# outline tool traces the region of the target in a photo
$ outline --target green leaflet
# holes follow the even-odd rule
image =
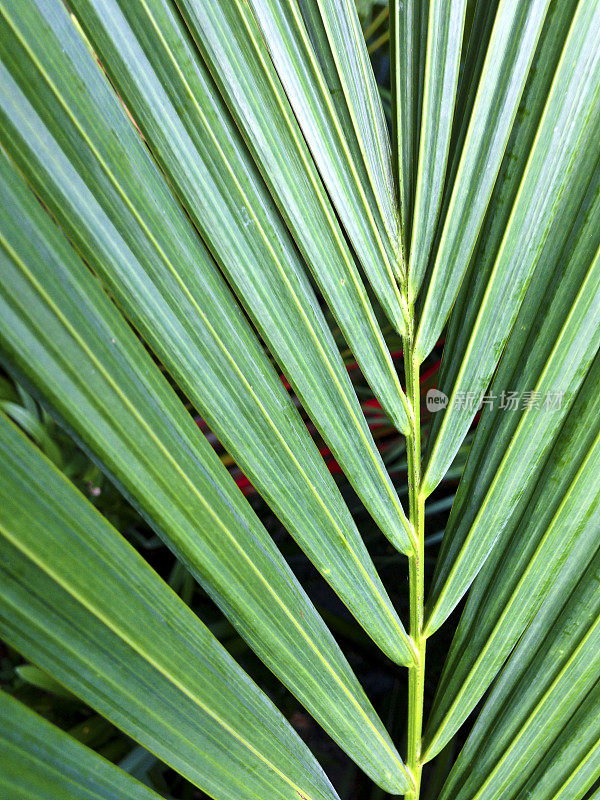
[[[218,800],[241,798],[320,798],[332,800],[336,795],[317,763],[285,719],[183,602],[163,583],[143,559],[5,417],[0,418],[0,448],[5,466],[0,485],[1,506],[0,527],[0,630],[2,637],[144,746]]]
[[[422,81],[423,75],[422,64],[425,60],[427,28],[428,0],[390,0],[390,52],[392,95],[392,126],[394,147],[392,153],[398,188],[400,210],[402,242],[406,261],[410,259],[409,246],[411,235],[416,174],[418,161],[421,105],[423,88]]]
[[[312,48],[311,57],[315,58],[325,80],[324,86],[328,92],[356,169],[362,173],[365,185],[372,193],[373,203],[394,252],[399,252],[398,212],[392,169],[390,143],[380,90],[375,80],[355,1],[351,0],[336,2],[329,0],[292,0],[288,5],[294,5],[300,13]],[[396,265],[400,281],[404,279],[401,262]]]
[[[586,712],[587,693],[596,693],[600,674],[600,594],[598,590],[600,555],[594,552],[593,540],[582,537],[574,553],[559,574],[549,595],[513,653],[491,693],[445,785],[439,800],[500,800],[525,797],[523,787],[551,749],[567,743],[565,730],[582,716],[586,724],[597,725],[597,702],[591,720]],[[570,759],[578,748],[585,750],[585,738],[594,732],[584,728],[577,731],[577,738],[570,739]],[[565,780],[579,767],[576,756],[572,762],[562,761],[554,764],[554,768],[565,770]],[[589,524],[597,546],[600,516],[597,512]]]
[[[588,148],[582,163],[587,163],[589,186],[582,185],[578,194],[567,195],[561,209],[564,226],[557,226],[549,237],[519,314],[490,391],[493,409],[486,408],[473,445],[448,525],[432,584],[427,627],[433,631],[441,624],[466,590],[497,540],[522,511],[530,497],[546,457],[600,342],[597,327],[600,310],[600,160],[597,146]],[[506,405],[512,390],[521,408],[517,412],[499,408],[503,397]]]
[[[43,690],[65,698],[74,699],[74,695],[66,689],[52,677],[42,670],[35,666],[30,664],[16,666],[15,671],[19,678],[27,683]]]
[[[362,174],[366,187],[371,188],[359,141],[356,134],[344,91],[337,68],[326,29],[324,25],[319,6],[316,0],[296,0],[312,50],[311,54],[316,60],[322,72],[325,88],[335,109],[345,142],[350,151],[351,157],[354,164],[354,168]]]
[[[458,292],[478,235],[500,167],[550,0],[503,0],[498,8],[470,119],[456,173],[453,177],[451,194],[422,310],[417,339],[421,360],[429,353],[439,337]]]
[[[68,794],[69,800],[121,800],[125,797],[131,800],[159,800],[159,795],[134,779],[129,775],[84,746],[6,693],[0,692],[0,790],[4,796],[13,800],[29,800],[42,797],[46,800],[63,800]]]
[[[459,74],[459,79],[456,95],[448,157],[441,205],[430,257],[428,261],[423,281],[423,287],[429,287],[438,248],[453,190],[464,142],[471,119],[473,108],[497,10],[500,0],[467,0]],[[420,319],[427,292],[420,291],[416,307],[416,318]],[[444,346],[445,359],[449,356],[448,347]]]
[[[44,27],[50,42],[40,57],[50,53],[54,78],[62,81],[61,102],[15,38],[4,37],[0,122],[6,147],[37,192],[145,338],[245,472],[299,542],[386,653],[398,661],[407,657],[402,630],[350,515],[309,434],[225,284],[172,195],[61,6],[44,3],[43,12],[56,28],[56,38]],[[19,4],[19,20],[40,28],[40,17],[31,4]],[[402,530],[397,509],[388,507],[382,512]],[[35,109],[23,93],[30,90]],[[72,106],[62,105],[72,92]]]
[[[140,745],[137,745],[123,758],[119,761],[118,766],[139,780],[146,780],[150,777],[149,772],[157,761],[156,757],[151,753]]]
[[[188,25],[219,87],[243,134],[254,159],[344,334],[365,376],[393,423],[406,434],[408,428],[407,403],[359,273],[265,46],[260,30],[247,6],[237,3],[209,4],[192,0],[182,0],[181,7]],[[145,7],[121,1],[119,4],[141,40],[153,41],[153,25],[166,37],[170,22],[162,2],[146,0]],[[190,183],[182,193],[192,216],[199,202],[192,194],[196,184]],[[82,22],[86,20],[90,29],[95,26],[87,3],[80,3]],[[215,95],[217,89],[207,81],[207,91]],[[194,119],[190,116],[189,125],[194,126]],[[110,16],[103,12],[101,19]]]
[[[501,0],[467,0],[467,5],[459,81],[455,105],[450,152],[451,159],[446,180],[445,195],[452,190],[458,165],[468,128],[471,123],[471,117],[491,37],[495,19]],[[445,218],[447,208],[442,210],[442,218]]]
[[[600,546],[600,529],[589,521],[598,515],[600,460],[600,398],[597,393],[600,377],[600,355],[597,355],[536,485],[536,491],[520,518],[515,514],[502,542],[497,544],[474,582],[445,663],[425,733],[425,758],[430,759],[442,748],[468,716],[489,686],[554,583],[560,571],[583,539],[590,553]]]
[[[161,0],[118,6],[115,0],[98,0],[94,3],[80,1],[73,4],[110,76],[134,116],[150,146],[236,292],[359,496],[382,528],[404,552],[410,551],[409,525],[364,418],[346,370],[293,243],[232,122],[206,71],[201,69],[172,8]],[[53,75],[58,66],[51,60],[44,66],[56,81],[67,82],[63,75]],[[88,98],[78,100],[77,113],[81,115],[92,100],[93,83]],[[80,56],[73,55],[65,69],[79,71]],[[68,86],[61,83],[61,91],[68,96]]]
[[[398,211],[395,201],[395,192],[392,174],[391,153],[388,131],[378,90],[354,0],[304,0],[304,4],[316,6],[319,11],[344,95],[348,111],[379,210],[390,239],[398,246]]]
[[[442,200],[458,77],[466,4],[466,0],[430,0],[421,121],[413,219],[411,238],[408,282],[409,298],[416,298],[425,274]],[[427,354],[420,347],[417,351],[422,360]]]
[[[600,776],[600,680],[587,695],[577,710],[564,726],[551,747],[532,773],[523,788],[524,795],[530,800],[578,800],[583,797]]]
[[[47,429],[40,417],[37,409],[31,409],[19,403],[4,400],[0,400],[0,409],[23,429],[49,458],[60,468],[62,467],[62,456],[60,448],[49,434]]]
[[[477,403],[461,404],[456,399],[467,395],[477,398],[485,391],[504,347],[524,295],[564,195],[579,194],[579,188],[570,180],[579,162],[588,155],[587,147],[597,153],[598,145],[594,138],[600,91],[600,7],[591,0],[585,0],[579,5],[568,36],[511,214],[475,320],[452,389],[447,410],[438,426],[423,480],[423,492],[428,495],[440,481],[459,447],[477,411]]]
[[[457,497],[445,534],[447,538],[437,564],[429,598],[426,628],[430,633],[440,626],[464,594],[514,514],[522,511],[533,490],[536,478],[544,464],[548,452],[600,345],[600,243],[583,235],[571,256],[571,271],[567,270],[556,297],[538,331],[530,357],[531,371],[527,370],[529,399],[505,445],[487,446],[490,457],[498,463],[490,483],[486,484],[487,474],[475,474],[475,480],[464,484],[470,498]],[[547,309],[550,304],[551,295],[536,297],[540,309]],[[506,364],[515,365],[518,359],[511,359],[513,348],[506,348]],[[520,342],[517,329],[514,350],[518,351]],[[474,445],[469,458],[474,458],[478,448]],[[547,403],[547,397],[554,397],[555,402]]]
[[[0,333],[4,364],[31,384],[134,504],[198,580],[256,652],[322,724],[374,779],[397,791],[406,784],[404,769],[393,745],[339,649],[267,533],[218,458],[135,335],[25,185],[2,158],[2,230],[0,311],[5,324]],[[364,607],[378,622],[383,638],[409,650],[397,617],[383,614],[382,599],[375,591]]]
[[[496,256],[509,220],[521,179],[528,160],[565,41],[579,0],[566,0],[560,3],[555,0],[550,6],[534,58],[535,69],[530,71],[496,183],[476,245],[449,321],[438,385],[439,389],[449,395],[457,379],[473,327],[477,318]],[[436,414],[429,437],[427,458],[429,459],[444,415]],[[585,170],[589,169],[584,160],[577,165],[574,180],[586,180]]]
[[[349,130],[352,117],[350,112],[340,120],[335,107],[340,102],[339,93],[333,98],[313,47],[297,0],[249,0],[249,4],[260,26],[275,67],[319,172],[367,277],[390,320],[401,334],[407,330],[408,310],[396,282],[404,280],[396,230],[391,240],[382,218],[364,161],[355,158],[361,152],[359,141],[349,142],[343,132]],[[314,0],[308,0],[301,5],[312,9],[315,16],[319,17]],[[340,85],[343,77],[338,73]]]

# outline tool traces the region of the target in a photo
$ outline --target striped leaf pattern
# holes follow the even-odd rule
[[[158,800],[159,795],[136,781],[127,774],[82,745],[3,691],[0,695],[0,758],[3,768],[0,778],[0,786],[7,796],[20,800],[28,800],[32,797],[42,797],[59,800],[65,796],[65,790],[75,800],[114,800],[126,796],[136,800]]]
[[[168,791],[136,780],[157,761],[214,800],[336,800],[337,794],[316,758],[275,704],[288,691],[378,788],[359,780],[340,795],[403,795],[410,800],[597,800],[600,773],[600,0],[239,0],[0,0],[0,572],[0,636],[26,663],[17,663],[13,685],[89,707],[100,725],[114,725],[134,746],[117,766],[34,712],[10,692],[0,693],[0,793],[12,798],[151,799]],[[76,486],[63,441],[129,505],[176,567],[166,580]],[[391,692],[387,730],[329,626],[373,648],[407,679],[406,704]],[[258,686],[195,612],[195,591],[263,664]],[[352,618],[319,611],[288,562],[289,546],[301,550]],[[371,545],[398,567],[395,592],[379,576]],[[458,622],[443,646],[428,641],[457,611]],[[436,688],[426,669],[444,648]],[[450,509],[443,534],[427,527]]]
[[[333,735],[357,744],[356,753],[367,752],[360,743],[373,736],[373,746],[384,750],[401,777],[402,767],[388,737],[340,651],[268,535],[209,444],[140,344],[99,286],[31,196],[27,196],[20,177],[14,176],[16,190],[3,205],[15,215],[4,243],[3,270],[7,287],[2,293],[3,315],[9,322],[0,342],[7,362],[34,387],[145,516],[152,526],[188,567],[236,627],[292,691],[312,705],[312,712]],[[384,617],[374,611],[372,603],[383,603],[393,631],[389,644],[410,659],[409,642],[380,582],[376,587],[365,577],[371,598],[366,605],[379,627]],[[364,731],[342,733],[352,715]],[[49,278],[45,276],[47,263],[53,267]],[[380,761],[369,757],[376,769]]]

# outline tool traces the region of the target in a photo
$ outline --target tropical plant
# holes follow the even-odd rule
[[[0,0],[1,358],[21,394],[6,389],[0,421],[0,636],[35,666],[22,674],[80,699],[216,800],[334,800],[335,791],[309,749],[275,705],[145,559],[73,483],[46,427],[59,423],[185,566],[256,654],[361,769],[384,791],[418,800],[423,766],[444,751],[476,708],[479,714],[436,796],[447,800],[571,800],[586,796],[600,775],[600,199],[600,1],[589,0],[404,0],[359,6],[370,47],[352,0],[36,0]],[[9,798],[149,798],[154,792],[5,693],[0,696],[0,788]],[[408,676],[407,754],[402,758],[342,651],[259,518],[190,414],[192,406],[379,650]],[[405,557],[411,607],[406,628],[396,612],[344,499],[307,425],[308,420],[387,541]],[[332,331],[337,325],[378,405],[406,442],[409,501],[403,504],[382,460]],[[425,598],[425,503],[442,481],[475,423],[476,430]],[[427,719],[423,726],[427,641],[460,605],[462,611]],[[445,335],[438,389],[428,393],[429,423],[422,419],[420,367]],[[369,56],[390,39],[391,92],[381,97]],[[404,370],[390,356],[390,336],[402,337]]]

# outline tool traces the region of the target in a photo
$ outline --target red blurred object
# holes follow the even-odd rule
[[[395,440],[398,432],[389,425],[379,402],[374,396],[360,402],[363,410],[370,412],[379,410],[382,414],[378,415],[366,414],[368,424],[371,431],[380,433],[387,428]],[[232,471],[232,475],[238,487],[246,497],[256,493],[256,489],[236,465]],[[331,474],[339,474],[343,471],[327,446],[321,446],[318,451],[323,458]],[[420,376],[420,382],[422,387],[439,371],[441,359],[437,357]],[[375,440],[380,453],[390,443],[384,432],[383,436],[378,436]],[[195,421],[198,426],[205,434],[209,432],[206,422],[200,417],[196,417]],[[390,353],[392,360],[396,361],[403,358],[403,350],[397,350]],[[346,369],[350,372],[360,369],[357,361],[346,363]],[[288,392],[292,391],[291,386],[285,375],[281,374],[280,379]],[[316,430],[310,421],[304,422],[311,435],[315,436]],[[436,349],[443,345],[444,340],[440,339],[436,345]]]

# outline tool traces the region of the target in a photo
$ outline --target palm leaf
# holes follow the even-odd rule
[[[2,496],[0,626],[3,638],[198,786],[218,797],[282,797],[335,798],[335,793],[301,741],[264,694],[248,678],[207,629],[125,541],[52,465],[4,417],[0,417],[0,445],[5,465],[0,491]]]
[[[17,800],[29,800],[33,797],[43,797],[49,800],[59,800],[65,797],[65,791],[75,800],[115,800],[125,796],[134,800],[158,800],[159,795],[138,782],[33,712],[17,700],[3,692],[0,695],[0,760],[3,768],[0,774],[0,786],[7,797]]]
[[[383,782],[405,779],[400,759],[342,654],[276,548],[210,446],[133,333],[18,177],[10,177],[4,160],[2,313],[8,324],[0,335],[3,358],[32,385],[129,497],[265,661],[334,736]],[[392,648],[411,657],[407,638],[369,561],[372,580],[367,579],[370,613],[374,596],[387,608],[386,617],[392,628],[384,633],[382,613],[371,616]],[[382,760],[367,753],[380,749],[390,761],[385,773],[379,773]],[[363,743],[373,738],[367,752]],[[357,583],[351,585],[357,599]]]
[[[332,96],[296,0],[250,0],[250,6],[260,26],[275,67],[325,185],[368,278],[390,320],[401,333],[407,330],[408,312],[405,300],[396,283],[404,279],[399,253],[397,231],[392,240],[381,216],[365,164],[365,157],[356,138],[354,144],[346,139],[345,131],[358,135],[352,128],[350,111],[346,109],[345,126],[336,111],[336,100]],[[315,8],[312,2],[306,5]]]
[[[597,691],[600,668],[598,641],[600,633],[600,596],[597,590],[600,561],[588,541],[582,541],[568,571],[556,582],[532,624],[512,655],[486,703],[474,728],[449,777],[441,797],[463,799],[481,797],[491,800],[501,797],[517,798],[524,785],[552,747],[565,743],[561,731],[567,722],[576,723],[580,716],[591,724],[594,716],[588,717],[587,711],[597,712],[597,708],[587,709],[588,693]],[[577,770],[578,762],[575,758],[570,771],[564,762],[555,765],[565,770],[564,781],[568,781]],[[584,727],[571,742],[576,747],[589,732]],[[600,519],[597,514],[590,524],[597,537]],[[576,584],[575,588],[563,579],[567,576]]]
[[[29,663],[16,666],[25,693],[50,691],[57,704],[80,698],[96,711],[95,723],[137,742],[122,766],[140,775],[157,758],[217,800],[272,797],[335,800],[335,791],[292,727],[214,637],[225,636],[232,655],[248,646],[382,791],[419,799],[423,765],[438,755],[425,796],[464,800],[583,799],[600,775],[599,521],[600,425],[600,6],[597,0],[393,0],[388,9],[349,0],[136,0],[0,0],[0,272],[0,361],[16,385],[0,377],[0,433],[0,551],[0,633]],[[403,761],[348,662],[284,558],[290,542],[278,549],[270,535],[273,512],[313,564],[381,652],[408,670],[406,757]],[[0,740],[11,792],[59,795],[60,762],[76,796],[147,793],[126,775],[1,695],[0,714],[15,714]],[[108,478],[99,508],[128,499],[156,535],[139,546],[165,545],[177,556],[168,586],[76,489],[101,469]],[[408,564],[408,589],[394,594],[410,611],[407,634],[360,534],[384,564]],[[226,617],[210,633],[186,605],[198,600],[194,579]],[[423,734],[429,684],[424,666],[451,641]],[[323,618],[363,650],[370,640],[326,606]],[[448,318],[436,399],[446,410],[422,415],[421,393],[434,386]],[[452,506],[432,580],[427,579],[439,533],[425,527]],[[440,646],[427,640],[464,603],[456,631]],[[254,511],[226,468],[252,483]],[[384,465],[408,473],[408,487],[397,489]],[[398,680],[387,717],[397,736]],[[461,482],[426,503],[443,479]],[[480,703],[479,718],[464,734],[459,730]],[[260,674],[271,692],[270,674],[248,654]],[[346,770],[344,795],[357,773]],[[466,742],[453,767],[453,746]]]
[[[192,142],[179,117],[166,113],[171,101],[149,67],[135,75],[139,83],[126,86],[143,126],[153,120],[141,114],[158,114],[158,122],[174,124],[172,145],[183,140],[195,165],[189,178],[205,190],[196,195],[205,222],[212,221],[210,243],[238,293],[245,299],[260,332],[283,363],[290,381],[376,520],[405,551],[410,550],[408,522],[384,468],[334,342],[292,245],[267,195],[249,200],[251,163],[238,162],[239,171],[231,172],[237,156],[224,137],[222,146],[227,148],[227,166],[219,157],[211,127],[199,117],[212,146],[209,151],[194,150],[207,142]],[[112,141],[114,129],[129,129],[130,148],[142,148],[104,77],[79,38],[59,0],[38,6],[31,0],[26,5],[18,4],[19,14],[3,12],[15,35],[6,41],[5,56],[22,83],[22,95],[7,90],[10,122],[19,129],[12,134],[20,140],[24,127],[16,121],[26,115],[30,136],[47,136],[39,124],[31,126],[32,106],[47,125],[71,164],[87,163],[83,175],[88,187],[107,186],[111,219],[117,210],[134,219],[131,235],[141,237],[143,246],[163,275],[182,261],[194,263],[196,246],[189,243],[193,235],[173,201],[163,200],[179,220],[178,228],[185,227],[184,240],[193,254],[181,253],[178,239],[165,224],[163,211],[157,199],[169,190],[163,185],[154,197],[142,201],[139,195],[148,193],[148,186],[133,176],[127,148],[123,162],[106,143]],[[18,163],[31,181],[33,169],[53,169],[56,159],[47,155],[41,166],[34,163],[44,156],[37,147]],[[115,61],[114,69],[126,69],[122,58],[141,56],[133,39]],[[209,187],[223,200],[218,207],[205,194]],[[261,264],[266,270],[257,281],[255,264]],[[64,226],[75,239],[71,216]],[[179,144],[181,164],[185,164],[186,148]],[[123,18],[116,8],[109,19]],[[210,123],[219,126],[215,110]],[[46,194],[39,184],[37,188],[46,203]],[[178,178],[188,174],[179,166]],[[209,160],[216,149],[217,162]],[[156,106],[144,105],[149,97]],[[164,137],[160,145],[169,150]],[[45,22],[40,31],[40,13]],[[207,96],[206,114],[211,113]],[[201,111],[195,103],[191,112]],[[203,152],[208,162],[200,161]]]
[[[435,488],[451,462],[477,411],[477,403],[470,406],[455,401],[468,393],[477,398],[484,392],[491,378],[542,250],[563,197],[570,187],[579,194],[569,180],[588,147],[593,148],[600,90],[597,78],[598,68],[600,12],[594,3],[579,4],[564,47],[529,158],[492,271],[453,385],[447,411],[440,422],[423,478],[423,491],[428,494]],[[422,356],[427,352],[416,342]]]

